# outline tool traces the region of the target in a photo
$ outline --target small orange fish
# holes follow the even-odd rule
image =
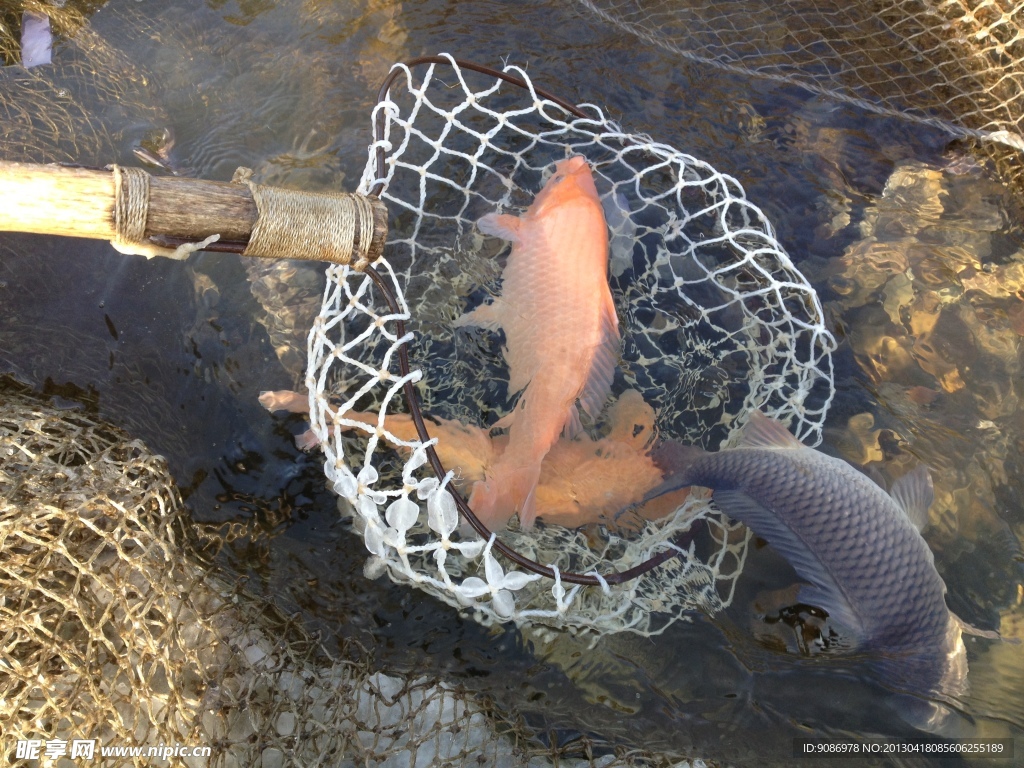
[[[523,392],[513,411],[494,426],[510,429],[508,447],[474,487],[469,504],[488,527],[500,530],[517,511],[523,528],[529,528],[537,515],[536,491],[544,458],[562,433],[570,439],[582,432],[576,400],[593,419],[598,416],[609,394],[619,351],[618,321],[608,282],[608,231],[591,170],[585,158],[574,156],[556,164],[556,171],[523,216],[489,214],[477,221],[481,232],[511,241],[514,245],[502,275],[502,295],[458,319],[454,325],[505,330],[505,356],[510,372],[509,392]]]
[[[502,436],[491,438],[488,430],[462,424],[458,421],[429,416],[426,421],[430,436],[438,438],[437,451],[445,467],[458,470],[458,481],[467,485],[483,479],[485,471],[504,447],[508,437]],[[309,413],[308,395],[287,390],[261,392],[258,402],[271,412],[283,410],[294,413]],[[383,438],[400,450],[404,448],[395,441],[413,442],[419,438],[411,416],[399,413],[385,416]],[[375,429],[378,423],[378,414],[348,410],[343,417]],[[295,437],[295,444],[302,450],[310,450],[320,443],[310,429]],[[342,426],[342,431],[356,428]],[[334,428],[328,427],[329,435]]]
[[[636,525],[636,520],[616,519],[621,510],[643,499],[646,490],[657,486],[664,475],[650,455],[653,441],[655,413],[638,392],[627,389],[609,408],[606,415],[609,428],[607,436],[595,441],[584,433],[577,440],[558,439],[544,460],[537,492],[537,518],[570,528],[600,521],[615,527]],[[641,518],[653,520],[669,515],[682,505],[690,489],[682,489],[676,493],[649,501],[633,510]]]
[[[649,454],[653,442],[654,412],[637,391],[627,390],[609,408],[606,415],[608,435],[595,441],[585,434],[574,440],[558,438],[543,461],[536,494],[537,517],[549,523],[572,527],[598,522],[615,525],[618,511],[641,501],[645,493],[661,483],[664,476]],[[428,420],[428,432],[438,439],[436,449],[443,466],[457,471],[456,484],[462,491],[483,480],[501,458],[511,440],[508,435],[490,436],[489,430],[431,416]],[[687,488],[650,501],[634,510],[640,517],[652,520],[669,515],[682,504],[688,493]],[[395,440],[411,442],[417,439],[415,426],[409,414],[395,414],[385,417],[383,437],[405,453]],[[270,410],[305,412],[308,408],[308,396],[285,391],[261,393],[260,402]],[[378,423],[378,414],[349,411],[345,417],[374,429]],[[311,431],[295,438],[300,447],[304,447],[311,436]],[[618,521],[631,526],[635,521]]]

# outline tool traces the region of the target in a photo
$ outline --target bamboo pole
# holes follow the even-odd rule
[[[112,240],[117,240],[115,179],[111,170],[0,161],[0,230]],[[173,246],[186,242],[199,242],[216,233],[221,238],[206,249],[243,253],[260,216],[252,189],[244,184],[175,177],[149,176],[148,210],[145,219],[145,238],[154,245]],[[379,199],[363,198],[371,204],[355,210],[357,220],[361,211],[372,218],[372,237],[369,246],[361,246],[362,261],[371,262],[381,255],[387,232],[387,211]],[[324,260],[339,263],[350,263],[348,258],[332,249],[320,247],[304,253],[301,246],[287,258]],[[301,214],[303,194],[323,206],[324,194],[287,191],[297,196],[297,209]],[[255,253],[250,250],[245,255],[281,258],[281,253]],[[313,240],[323,228],[319,223],[308,239]],[[292,240],[303,243],[300,231]],[[357,221],[356,240],[360,229]]]

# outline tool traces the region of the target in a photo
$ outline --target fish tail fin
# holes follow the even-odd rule
[[[492,331],[498,330],[504,321],[505,306],[500,297],[495,299],[490,303],[480,305],[470,312],[463,314],[453,322],[453,327],[477,327]]]
[[[505,513],[499,504],[499,495],[497,485],[494,477],[486,477],[474,483],[468,503],[473,513],[490,531],[500,530],[505,527],[512,512]]]
[[[536,491],[540,476],[540,464],[533,466],[517,467],[495,473],[492,482],[497,504],[503,511],[503,515],[505,522],[514,513],[518,513],[521,527],[526,530],[531,529],[538,513],[536,502]]]
[[[258,400],[261,405],[271,412],[282,410],[294,413],[309,413],[309,394],[286,390],[278,390],[276,391],[261,391]]]
[[[531,467],[514,468],[506,470],[499,468],[474,485],[469,502],[470,506],[477,518],[493,531],[503,529],[513,514],[518,512],[521,527],[527,530],[531,528],[537,515],[536,500],[536,489],[539,482],[540,470],[539,466]]]
[[[296,435],[294,439],[296,447],[304,452],[308,452],[320,444],[319,440],[312,429],[306,429],[303,433]],[[329,434],[333,433],[333,428],[329,427]]]

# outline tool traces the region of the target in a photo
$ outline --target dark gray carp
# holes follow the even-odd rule
[[[946,587],[934,565],[933,555],[920,533],[934,495],[928,469],[922,465],[896,481],[890,494],[853,466],[803,445],[780,423],[757,412],[741,433],[739,446],[713,453],[668,441],[654,456],[668,478],[645,497],[645,502],[667,492],[689,486],[711,487],[716,507],[729,517],[744,523],[784,556],[807,584],[800,589],[800,602],[821,608],[845,629],[854,647],[871,653],[887,684],[918,693],[960,696],[966,689],[967,662],[961,631],[970,628],[949,611],[944,598]]]

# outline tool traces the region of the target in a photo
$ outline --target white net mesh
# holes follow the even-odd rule
[[[311,333],[307,379],[313,429],[326,454],[325,471],[336,492],[350,503],[371,557],[366,571],[411,583],[487,621],[509,619],[584,630],[656,633],[690,609],[716,611],[730,600],[732,582],[742,569],[747,538],[714,513],[705,500],[690,496],[673,515],[624,523],[601,513],[579,518],[580,529],[550,523],[559,515],[539,509],[543,524],[530,531],[501,531],[501,539],[523,554],[560,572],[594,573],[629,568],[673,546],[672,538],[705,520],[711,549],[700,556],[692,542],[653,573],[621,585],[580,588],[502,567],[489,544],[460,531],[452,485],[464,493],[480,469],[470,465],[493,447],[486,429],[509,408],[508,375],[497,334],[454,333],[452,323],[466,305],[476,306],[494,286],[504,253],[475,229],[476,219],[495,210],[517,212],[528,205],[557,161],[575,153],[590,161],[611,230],[611,283],[624,341],[612,402],[641,398],[651,421],[635,417],[628,434],[665,434],[716,449],[757,407],[787,422],[803,440],[816,443],[832,392],[831,351],[835,348],[815,293],[777,242],[770,225],[736,180],[673,148],[623,131],[589,104],[582,119],[538,92],[518,67],[505,70],[523,79],[523,88],[440,57],[433,63],[397,67],[399,76],[373,116],[382,124],[359,189],[366,193],[379,183],[393,219],[386,256],[375,265],[396,295],[400,312],[390,313],[368,276],[332,266],[321,312]],[[426,447],[410,426],[400,393],[406,381],[416,383],[441,455],[453,466],[441,483],[428,471]],[[578,441],[592,458],[608,457],[614,406],[592,434]],[[403,345],[414,362],[410,375],[401,376],[398,361]],[[402,337],[395,330],[399,318],[413,330]],[[614,461],[600,465],[610,476]],[[387,158],[378,171],[378,150]]]

